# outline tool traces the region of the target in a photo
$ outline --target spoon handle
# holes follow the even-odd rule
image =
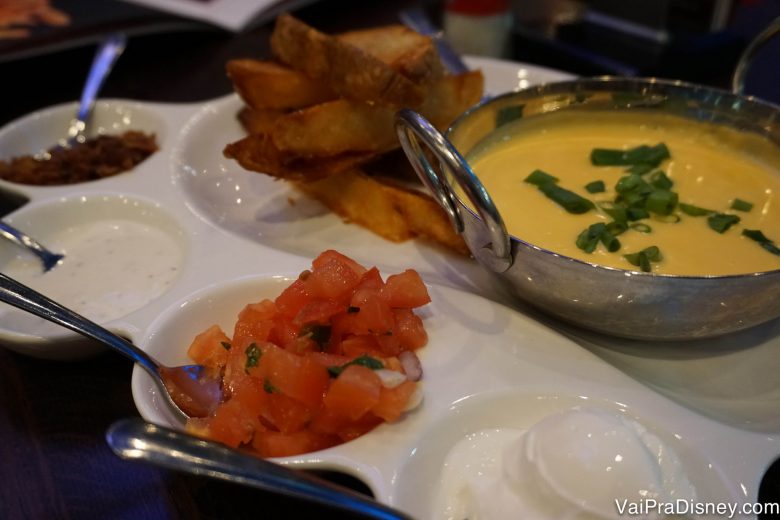
[[[78,110],[74,124],[78,133],[82,132],[86,126],[86,122],[91,113],[99,91],[117,59],[123,52],[126,45],[126,36],[120,32],[108,36],[101,44],[95,56],[82,92]],[[69,137],[76,137],[76,134]]]
[[[228,448],[219,444],[145,422],[139,419],[126,419],[114,423],[107,432],[106,439],[112,450],[123,459],[135,459],[167,468],[228,481],[323,504],[360,514],[369,518],[388,520],[413,520],[408,515],[353,491],[296,470]]]
[[[0,272],[0,301],[7,303],[42,318],[60,325],[85,336],[103,343],[136,362],[156,378],[159,370],[159,364],[143,351],[128,341],[69,309]]]

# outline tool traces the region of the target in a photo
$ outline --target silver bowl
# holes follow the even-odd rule
[[[509,235],[489,195],[464,158],[473,147],[495,129],[497,111],[524,104],[523,118],[543,118],[546,114],[563,111],[635,111],[671,114],[709,124],[723,125],[762,136],[766,145],[750,152],[766,156],[770,164],[780,164],[780,107],[752,98],[716,89],[680,82],[651,79],[598,78],[547,84],[499,96],[484,102],[465,113],[442,135],[417,113],[405,109],[398,113],[396,123],[399,139],[418,175],[448,214],[456,230],[461,233],[474,257],[500,280],[513,294],[535,306],[570,323],[615,336],[648,340],[673,340],[706,338],[744,329],[780,317],[780,270],[731,276],[686,276],[657,274],[622,270],[589,263],[555,253]],[[469,201],[460,200],[452,188],[454,183],[459,184]],[[430,161],[424,149],[429,150],[437,160]]]

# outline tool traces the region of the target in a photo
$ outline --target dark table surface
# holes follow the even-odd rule
[[[131,363],[110,353],[77,362],[53,362],[29,358],[0,348],[0,518],[127,518],[282,518],[349,518],[342,513],[234,485],[188,476],[116,458],[103,442],[107,426],[118,419],[138,415],[130,392]],[[190,24],[161,32],[134,36],[104,88],[102,96],[155,101],[184,102],[207,100],[232,91],[224,72],[224,63],[232,57],[267,57],[271,22],[238,34]],[[0,89],[4,99],[0,106],[0,126],[35,109],[77,99],[94,51],[92,47],[80,46],[0,63]],[[633,63],[639,74],[689,70],[693,80],[725,87],[733,59],[751,36],[757,33],[772,16],[780,15],[780,2],[746,2],[733,15],[730,30],[718,43],[711,37],[697,39],[728,50],[719,67],[681,67],[679,53],[674,60]],[[300,17],[327,32],[395,22],[398,9],[416,2],[367,2],[353,1],[320,1],[296,12]],[[589,60],[586,53],[566,54],[566,45],[582,48],[588,42],[552,42],[517,32],[514,39],[515,58],[585,74],[609,72],[599,60]],[[749,79],[762,96],[780,101],[777,52],[762,57]],[[766,497],[778,497],[777,479],[764,492]],[[688,57],[695,63],[701,63],[702,54]]]

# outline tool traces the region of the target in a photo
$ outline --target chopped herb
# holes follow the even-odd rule
[[[592,194],[606,192],[605,182],[601,180],[597,180],[589,183],[585,185],[585,189]]]
[[[348,314],[351,314],[360,312],[360,307],[352,306],[348,306],[347,311]]]
[[[357,365],[364,366],[373,370],[378,370],[384,368],[384,364],[379,360],[364,354],[340,366],[332,366],[327,369],[331,377],[338,377],[349,365]]]
[[[667,215],[671,214],[678,202],[678,197],[677,193],[663,189],[656,189],[649,194],[646,200],[646,209],[651,212],[660,215]]]
[[[728,214],[716,213],[708,217],[708,226],[719,233],[723,233],[729,229],[733,225],[741,221],[739,216]]]
[[[591,161],[593,165],[600,166],[630,166],[640,164],[650,165],[656,167],[661,164],[664,160],[670,158],[669,150],[664,143],[660,143],[654,146],[642,145],[628,150],[610,149],[603,149],[597,148],[592,150],[591,155]]]
[[[586,213],[595,207],[591,201],[582,197],[575,193],[565,189],[552,182],[548,182],[538,186],[539,190],[543,192],[546,196],[561,206],[569,213],[578,214]]]
[[[615,238],[604,223],[597,223],[590,226],[585,230],[581,232],[576,241],[577,247],[588,253],[592,253],[596,248],[599,242],[602,242],[606,249],[610,252],[616,252],[621,246],[619,240]]]
[[[654,169],[654,165],[640,163],[633,165],[626,169],[626,173],[641,175],[648,173]]]
[[[773,241],[769,239],[759,230],[751,230],[745,229],[742,231],[742,235],[746,236],[760,244],[762,248],[773,254],[780,256],[780,248],[777,247]]]
[[[256,343],[252,342],[246,349],[245,352],[247,359],[245,365],[245,370],[247,373],[249,369],[258,365],[260,357],[262,356],[262,352],[259,348]]]
[[[627,209],[621,205],[610,202],[599,203],[599,207],[612,218],[615,222],[627,222],[628,220]]]
[[[731,209],[744,212],[750,212],[753,207],[753,203],[748,202],[738,198],[735,198],[732,202]]]
[[[524,179],[524,182],[538,186],[548,183],[556,183],[559,179],[541,170],[535,170]]]
[[[630,174],[620,178],[616,184],[615,189],[617,193],[624,193],[632,191],[637,189],[641,187],[644,181],[640,175],[636,174]]]
[[[614,221],[606,224],[606,229],[612,236],[616,236],[621,234],[627,230],[629,225],[624,221]]]
[[[507,106],[498,110],[496,114],[496,120],[495,124],[496,128],[516,120],[521,119],[523,115],[524,105]]]
[[[263,388],[265,392],[270,394],[273,393],[278,393],[279,389],[271,384],[270,380],[267,378],[265,378],[263,384]]]
[[[626,211],[627,217],[629,221],[634,221],[644,219],[650,217],[649,213],[646,209],[642,208],[627,208]]]
[[[654,214],[651,218],[657,222],[670,223],[672,224],[680,222],[683,219],[677,214],[664,215],[660,215]]]
[[[231,349],[231,345],[229,342],[223,341],[221,343],[222,347],[226,350],[230,350]]]
[[[715,213],[715,211],[699,207],[694,205],[683,203],[679,203],[679,208],[685,213],[690,216],[706,216]]]
[[[314,323],[309,323],[302,326],[298,334],[298,338],[304,337],[308,337],[318,344],[321,348],[329,341],[331,333],[331,326]]]
[[[650,246],[636,253],[631,253],[623,255],[626,260],[633,265],[638,266],[644,272],[651,272],[652,268],[650,263],[662,261],[662,254],[657,246]]]
[[[650,233],[652,232],[652,228],[648,225],[644,223],[638,223],[636,222],[629,225],[630,228],[638,232],[645,233]]]
[[[663,171],[658,170],[650,176],[650,182],[652,186],[658,189],[668,190],[672,188],[674,183]]]

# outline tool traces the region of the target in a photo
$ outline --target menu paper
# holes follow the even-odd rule
[[[204,21],[234,32],[240,31],[255,23],[270,19],[283,11],[293,9],[314,0],[296,0],[123,0],[127,2],[137,4],[185,17]]]

